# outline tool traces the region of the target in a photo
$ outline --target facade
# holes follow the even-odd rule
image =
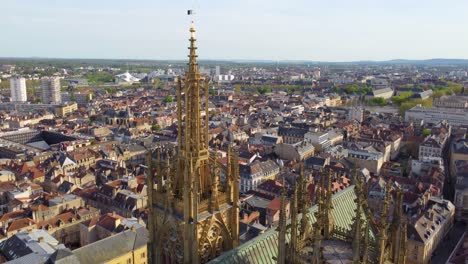
[[[297,142],[299,143],[291,144],[287,144],[283,143],[279,144],[276,145],[274,151],[277,156],[281,159],[293,161],[301,161],[306,159],[314,155],[315,148],[314,147],[311,143],[303,142]]]
[[[308,131],[304,136],[304,140],[310,143],[319,151],[327,149],[332,146],[331,145],[331,141],[329,139],[329,134],[328,132],[314,131]]]
[[[436,124],[441,122],[445,120],[452,126],[459,126],[466,125],[466,120],[468,120],[468,111],[460,109],[448,108],[426,108],[418,105],[405,112],[405,120],[418,122],[423,121],[427,123]]]
[[[468,169],[468,162],[464,162],[463,168],[465,172],[461,172],[457,172],[456,177],[455,190],[454,201],[456,209],[456,219],[463,222],[468,223],[468,173],[466,173]]]
[[[240,164],[239,166],[240,176],[240,191],[245,192],[256,189],[258,185],[269,179],[273,179],[279,174],[280,168],[275,162],[271,160],[261,162],[257,161],[248,165],[244,165]]]
[[[384,155],[380,152],[373,152],[365,150],[353,149],[348,149],[348,158],[356,162],[358,166],[362,169],[366,168],[371,172],[377,174],[379,174],[382,166],[385,161],[384,160]]]
[[[61,95],[60,78],[56,77],[43,77],[41,80],[41,87],[42,103],[47,104],[57,104],[61,103]]]
[[[77,103],[68,103],[66,104],[58,105],[54,107],[54,110],[55,116],[60,117],[64,117],[72,113],[78,109],[78,107]]]
[[[359,107],[353,107],[349,109],[348,112],[347,120],[350,121],[356,120],[357,121],[360,123],[363,122],[364,114],[363,108]]]
[[[10,83],[11,99],[12,102],[26,102],[27,100],[27,96],[26,83],[25,78],[23,78],[18,76],[10,79]]]
[[[437,98],[436,97],[433,101],[433,106],[435,107],[446,108],[450,108],[467,109],[468,107],[468,96],[454,95],[450,96],[444,96]]]
[[[424,142],[420,144],[419,151],[419,160],[422,161],[427,160],[433,158],[441,158],[442,156],[442,152],[444,145],[442,142],[438,142],[436,139],[432,138],[427,138]]]
[[[89,104],[93,99],[93,94],[90,92],[75,92],[74,94],[73,92],[74,100],[78,105],[79,106],[85,106]]]
[[[283,142],[289,144],[293,144],[304,140],[305,135],[308,131],[309,130],[300,128],[292,127],[279,127],[278,132],[278,136],[280,136],[283,138]]]
[[[419,151],[419,160],[421,161],[434,158],[443,157],[442,153],[446,150],[445,148],[447,144],[449,138],[451,134],[451,127],[446,121],[442,121],[431,129],[431,135],[427,136],[424,141],[420,144]]]
[[[239,166],[237,155],[229,148],[227,154],[227,166],[221,168],[217,155],[209,150],[208,115],[202,114],[208,112],[208,81],[202,77],[198,69],[195,41],[195,29],[192,24],[190,43],[189,66],[184,78],[178,78],[177,101],[178,130],[178,149],[156,149],[156,169],[152,165],[147,181],[150,212],[148,225],[150,234],[149,249],[151,263],[205,263],[221,254],[238,246],[239,240],[239,209],[237,204],[239,195]],[[221,182],[221,169],[224,169],[225,180]],[[155,177],[155,173],[166,176],[164,180],[160,177]]]
[[[454,178],[456,174],[456,162],[464,161],[468,161],[468,139],[460,139],[455,142],[452,143],[450,150],[450,173]],[[455,178],[452,179],[455,180]]]

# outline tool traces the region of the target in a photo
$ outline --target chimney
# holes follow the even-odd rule
[[[40,243],[44,242],[44,238],[41,236],[42,237],[38,237],[37,242]]]

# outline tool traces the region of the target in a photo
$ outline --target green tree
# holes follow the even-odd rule
[[[159,90],[161,82],[159,78],[155,78],[154,80],[153,78],[153,83],[154,87],[158,88]]]
[[[354,84],[350,85],[346,85],[344,89],[345,93],[350,94],[351,94],[355,93],[359,91],[359,86],[357,84]]]
[[[173,97],[171,96],[166,96],[164,100],[164,102],[168,103],[172,103],[173,101]]]
[[[240,94],[241,92],[241,86],[239,84],[235,84],[237,85],[234,85],[234,88],[235,94]]]
[[[431,134],[431,129],[427,128],[425,128],[424,130],[423,128],[422,135],[425,137]]]
[[[387,100],[383,98],[379,97],[375,97],[377,98],[373,98],[367,101],[368,104],[374,106],[383,106],[387,104]]]
[[[420,104],[424,107],[432,107],[432,98],[421,100],[423,99],[417,99],[404,102],[400,105],[399,109],[399,113],[402,115],[404,115],[406,111],[410,109],[419,104]]]
[[[435,90],[433,93],[432,97],[434,98],[438,98],[443,96],[446,95],[447,91],[443,90]]]

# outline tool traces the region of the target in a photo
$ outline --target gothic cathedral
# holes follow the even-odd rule
[[[209,150],[208,143],[208,96],[208,79],[202,77],[198,68],[195,40],[195,29],[192,22],[190,30],[191,35],[190,40],[188,70],[184,76],[178,79],[177,101],[178,113],[178,144],[176,148],[166,147],[159,148],[152,152],[149,159],[150,169],[148,180],[148,197],[150,205],[150,214],[148,222],[148,227],[150,231],[149,254],[151,263],[205,263],[224,252],[234,248],[238,245],[239,224],[239,211],[237,203],[239,194],[239,176],[237,155],[228,148],[227,153],[227,164],[221,164],[219,155]]]

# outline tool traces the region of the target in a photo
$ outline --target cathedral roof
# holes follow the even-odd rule
[[[278,255],[278,232],[275,228],[270,230],[247,242],[234,249],[227,252],[209,262],[214,264],[221,263],[269,263],[274,264]],[[333,195],[332,200],[333,208],[332,213],[335,225],[335,228],[349,230],[353,222],[353,218],[355,215],[356,204],[354,201],[356,196],[353,185]],[[310,208],[308,215],[312,225],[316,221],[314,213],[318,210],[317,204]],[[287,233],[287,241],[289,237]]]

